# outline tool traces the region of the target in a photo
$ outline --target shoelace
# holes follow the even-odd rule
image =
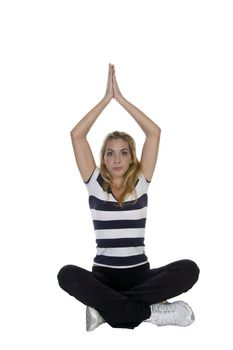
[[[178,318],[176,313],[175,312],[176,308],[175,304],[171,303],[159,303],[153,305],[153,318],[158,325],[168,325],[166,324],[172,325],[176,325],[178,321]]]

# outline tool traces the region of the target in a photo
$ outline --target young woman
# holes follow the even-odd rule
[[[104,322],[115,328],[136,328],[143,320],[158,325],[168,325],[189,326],[194,320],[194,313],[187,303],[180,301],[170,303],[166,300],[189,290],[197,282],[199,275],[199,269],[195,262],[187,259],[176,261],[165,266],[152,269],[145,254],[144,240],[147,206],[147,191],[154,172],[158,153],[161,129],[141,111],[124,98],[119,89],[116,78],[114,65],[109,64],[109,69],[107,87],[104,98],[88,113],[79,122],[71,131],[71,138],[78,168],[89,193],[89,203],[96,236],[97,252],[91,272],[80,267],[72,265],[65,266],[58,272],[58,279],[60,287],[87,306],[86,313],[87,331],[91,331]],[[89,144],[86,137],[90,129],[102,111],[113,98],[128,111],[145,133],[145,138],[140,161],[137,159],[134,139],[125,132],[112,132],[105,138],[101,151],[101,167],[97,167]]]

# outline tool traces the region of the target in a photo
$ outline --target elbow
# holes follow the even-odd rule
[[[81,136],[81,134],[79,128],[76,127],[74,128],[70,131],[70,135],[72,138],[76,138]]]
[[[79,132],[78,134],[76,130],[75,132],[73,131],[70,132],[71,139],[75,139],[80,138]]]
[[[154,131],[156,135],[160,136],[161,132],[161,129],[156,123]]]
[[[161,128],[160,127],[156,125],[155,127],[151,128],[150,133],[151,136],[156,137],[160,137],[161,132]]]
[[[70,135],[72,140],[73,139],[82,139],[86,138],[86,134],[80,132],[80,130],[71,130]]]
[[[70,136],[73,138],[75,134],[73,130],[70,131]]]

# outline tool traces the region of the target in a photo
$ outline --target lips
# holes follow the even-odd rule
[[[115,167],[112,169],[118,171],[124,169],[121,167]]]

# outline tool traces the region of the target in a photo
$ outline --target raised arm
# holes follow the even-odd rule
[[[159,126],[155,123],[147,116],[140,110],[124,98],[120,91],[116,79],[115,72],[115,68],[113,65],[113,96],[122,107],[126,109],[129,113],[139,125],[145,134],[146,138],[143,147],[140,161],[141,165],[142,172],[145,177],[148,181],[151,181],[154,171],[157,160],[159,147],[160,138],[161,130]]]
[[[109,103],[113,97],[112,76],[113,69],[111,64],[109,64],[108,80],[106,92],[104,98],[92,109],[83,117],[71,131],[70,133],[76,161],[79,170],[82,178],[85,183],[90,177],[96,166],[92,151],[86,137],[89,131],[99,115],[103,110]]]

